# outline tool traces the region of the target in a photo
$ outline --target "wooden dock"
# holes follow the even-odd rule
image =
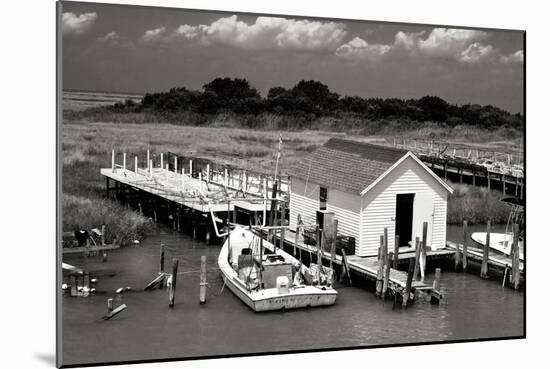
[[[503,272],[506,269],[512,268],[513,263],[511,258],[504,255],[500,254],[490,251],[488,257],[488,265]],[[467,256],[468,260],[469,260],[481,263],[483,260],[483,250],[478,249],[468,245],[467,250]],[[457,248],[462,258],[464,248],[462,244],[456,243],[451,241],[447,241],[446,245],[449,250],[454,254]],[[521,274],[523,274],[524,268],[524,263],[520,261],[519,268]]]

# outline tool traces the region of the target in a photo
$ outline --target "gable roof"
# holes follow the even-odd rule
[[[290,176],[302,179],[329,188],[335,188],[350,193],[363,195],[407,157],[412,157],[443,186],[452,193],[452,189],[417,158],[407,150],[338,138],[332,138],[321,147],[306,157],[288,171]]]

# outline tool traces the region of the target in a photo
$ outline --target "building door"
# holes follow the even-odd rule
[[[399,236],[399,240],[400,246],[407,246],[412,239],[413,219],[414,198],[414,194],[396,194],[396,205],[395,228],[395,234]]]

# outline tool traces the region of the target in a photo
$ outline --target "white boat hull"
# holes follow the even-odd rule
[[[490,248],[507,256],[511,256],[511,248],[513,241],[513,234],[505,233],[497,233],[491,232],[490,237]],[[484,247],[486,243],[486,232],[474,232],[471,236],[472,240]],[[524,259],[523,243],[520,239],[519,244],[520,255],[520,260],[523,261]]]
[[[238,274],[231,266],[228,261],[228,246],[226,241],[223,246],[218,259],[218,263],[221,271],[224,282],[229,289],[248,306],[255,311],[271,311],[276,310],[323,306],[329,306],[335,303],[338,292],[331,287],[303,285],[289,287],[288,293],[281,293],[275,288],[271,288],[249,291],[247,287],[238,276]],[[293,257],[278,248],[277,254],[285,257],[286,261]],[[269,248],[270,244],[266,242],[263,245]],[[239,232],[243,232],[242,228],[238,228]],[[250,235],[253,235],[248,231],[244,230]],[[230,237],[234,237],[233,232]]]

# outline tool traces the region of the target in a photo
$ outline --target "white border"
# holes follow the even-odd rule
[[[2,317],[2,333],[3,353],[0,357],[1,367],[52,367],[55,348],[54,292],[55,188],[55,5],[53,0],[6,1],[2,5],[2,89],[1,145],[3,162],[1,219],[2,233],[0,267],[3,282]],[[423,346],[245,358],[148,364],[142,368],[216,368],[220,365],[263,368],[334,366],[376,367],[385,364],[421,368],[433,365],[444,368],[487,367],[522,367],[531,363],[542,363],[547,337],[547,296],[545,255],[548,247],[546,213],[543,205],[547,200],[547,170],[548,82],[548,12],[543,2],[463,0],[459,2],[424,1],[360,2],[348,0],[332,2],[280,0],[267,2],[235,0],[231,1],[142,0],[122,1],[116,3],[126,3],[194,8],[348,18],[523,29],[528,31],[527,65],[528,173],[528,214],[529,264],[527,340]]]

